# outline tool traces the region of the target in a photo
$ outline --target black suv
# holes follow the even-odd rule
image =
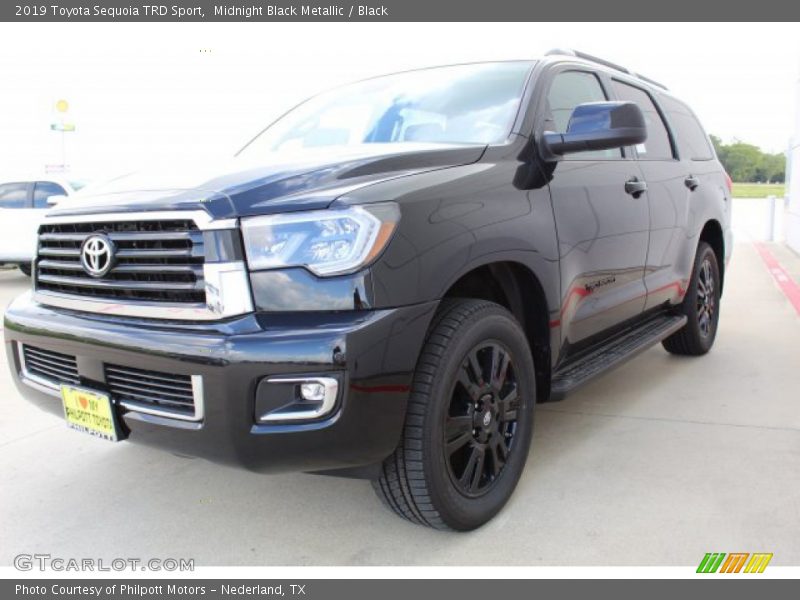
[[[15,301],[5,313],[5,349],[21,393],[41,407],[64,416],[69,426],[111,440],[127,439],[262,472],[296,470],[373,478],[375,490],[388,507],[411,521],[443,529],[470,530],[497,514],[514,490],[530,450],[535,403],[554,400],[659,341],[672,354],[703,355],[714,344],[726,263],[731,250],[729,181],[694,113],[661,85],[617,65],[576,52],[556,51],[539,60],[460,65],[409,72],[367,80],[317,96],[293,109],[256,136],[228,164],[181,174],[175,169],[118,180],[98,196],[51,213],[40,228],[33,290]]]

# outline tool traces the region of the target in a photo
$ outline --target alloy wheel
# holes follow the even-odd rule
[[[697,287],[697,318],[700,332],[703,337],[707,337],[712,333],[714,325],[714,317],[716,308],[715,285],[711,262],[706,258],[702,263],[698,274]]]
[[[489,491],[502,474],[513,446],[515,433],[517,429],[517,414],[520,400],[512,357],[508,349],[498,342],[485,342],[476,346],[467,354],[459,370],[456,381],[453,387],[444,425],[444,444],[445,460],[451,480],[460,493],[469,497],[480,496]]]

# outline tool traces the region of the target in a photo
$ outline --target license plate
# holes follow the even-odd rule
[[[66,385],[61,385],[61,393],[66,421],[69,427],[111,441],[119,441],[119,431],[117,422],[110,397],[106,394]]]

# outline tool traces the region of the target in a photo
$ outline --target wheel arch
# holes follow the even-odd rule
[[[537,402],[545,401],[550,396],[551,362],[551,349],[548,305],[545,293],[540,281],[530,269],[521,263],[510,261],[504,261],[484,264],[474,268],[460,276],[444,293],[444,298],[468,298],[486,300],[497,303],[509,310],[521,324],[527,338],[534,360],[536,371]]]

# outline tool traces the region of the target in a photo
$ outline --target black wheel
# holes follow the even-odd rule
[[[720,293],[720,279],[718,262],[713,250],[706,242],[701,242],[696,256],[691,280],[681,310],[688,318],[687,324],[680,330],[663,341],[664,348],[673,354],[698,356],[707,353],[712,347],[716,337],[719,315]]]
[[[386,506],[410,521],[440,529],[471,530],[490,520],[504,505],[512,493],[524,468],[532,437],[535,396],[534,364],[528,343],[520,325],[508,311],[493,302],[472,300],[448,300],[442,305],[431,327],[416,368],[403,435],[396,452],[384,462],[380,477],[372,484]]]
[[[29,277],[30,277],[32,273],[31,268],[31,264],[29,263],[22,263],[18,265],[20,271],[25,275]]]

